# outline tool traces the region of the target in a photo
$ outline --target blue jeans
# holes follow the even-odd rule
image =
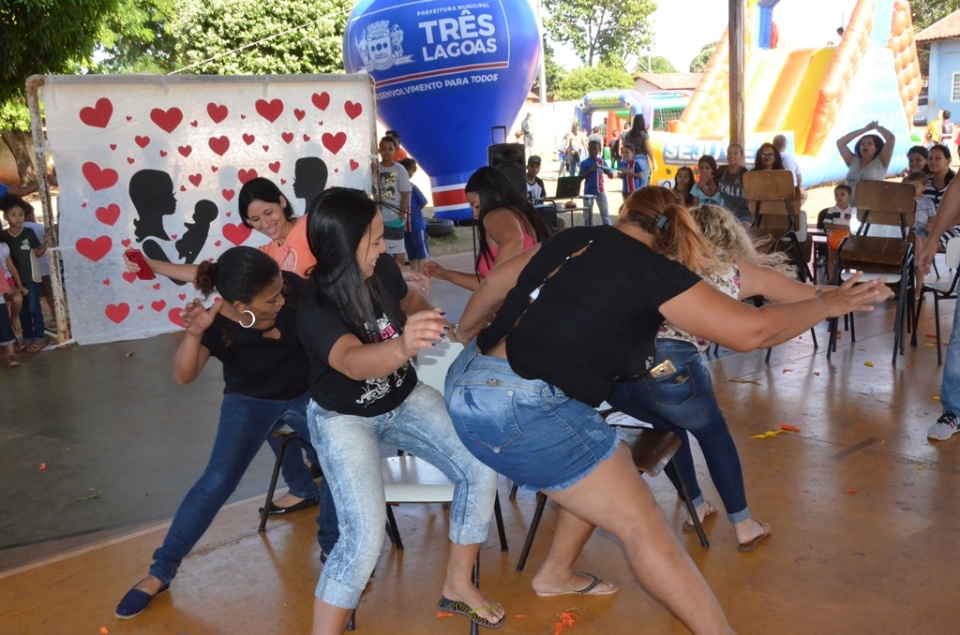
[[[41,343],[45,340],[44,326],[41,305],[41,288],[40,283],[27,281],[23,283],[29,292],[21,307],[20,318],[24,344]]]
[[[464,349],[448,370],[445,388],[447,403],[455,429],[469,451],[484,463],[522,485],[550,491],[567,489],[587,476],[601,463],[611,457],[618,446],[616,433],[590,405],[569,397],[560,389],[542,380],[522,378],[515,374],[506,360],[480,354],[474,341]]]
[[[954,314],[952,329],[948,345],[946,350],[940,397],[944,414],[949,412],[960,417],[960,310],[956,310]]]
[[[637,149],[638,153],[634,156],[640,163],[643,176],[639,178],[639,183],[637,189],[641,187],[645,187],[650,184],[650,166],[649,157],[641,151],[643,149]]]
[[[583,212],[584,226],[592,226],[592,214],[594,201],[596,201],[601,217],[602,224],[607,225],[611,225],[608,202],[606,192],[599,192],[591,198],[586,199],[586,206],[588,209]]]
[[[340,608],[355,608],[377,562],[385,536],[386,508],[382,478],[380,442],[403,449],[435,466],[447,476],[455,486],[450,512],[449,538],[452,542],[464,545],[479,544],[486,540],[496,494],[496,474],[473,457],[456,437],[441,394],[420,382],[402,404],[388,413],[370,417],[343,414],[325,409],[311,399],[307,411],[311,437],[332,492],[342,532],[321,573],[315,592],[317,598]]]
[[[287,424],[304,438],[308,438],[306,416],[307,395],[288,401],[261,399],[230,393],[223,398],[218,429],[208,464],[200,478],[192,487],[181,504],[161,547],[154,552],[149,574],[168,584],[175,576],[180,563],[204,533],[222,506],[233,492],[251,462],[272,431]],[[296,457],[301,469],[287,481],[291,493],[304,498],[318,496],[318,489],[302,460]]]
[[[711,378],[696,347],[691,343],[670,339],[657,339],[656,365],[669,358],[677,370],[674,374],[658,378],[647,376],[637,381],[617,383],[608,401],[614,407],[631,416],[651,424],[654,428],[667,430],[680,436],[683,442],[675,457],[676,463],[695,505],[703,503],[703,497],[698,483],[687,433],[692,433],[701,446],[708,468],[731,522],[737,523],[750,518],[745,493],[741,466],[737,450],[713,391]]]

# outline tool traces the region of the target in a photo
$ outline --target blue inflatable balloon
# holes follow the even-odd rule
[[[541,37],[534,12],[528,0],[412,0],[361,0],[351,14],[344,37],[344,62],[349,73],[368,72],[376,81],[378,117],[390,128],[400,132],[404,146],[430,176],[436,216],[457,220],[472,217],[462,188],[472,172],[487,163],[487,148],[492,142],[492,127],[513,125],[531,87],[538,68]]]

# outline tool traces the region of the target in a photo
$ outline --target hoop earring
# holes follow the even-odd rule
[[[244,310],[241,315],[249,314],[251,318],[251,322],[248,324],[244,324],[242,321],[242,317],[238,322],[241,327],[245,329],[252,328],[256,323],[256,318],[252,311],[248,310]]]

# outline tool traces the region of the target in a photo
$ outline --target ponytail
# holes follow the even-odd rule
[[[216,280],[218,267],[216,262],[203,261],[198,265],[194,281],[194,285],[199,292],[206,298],[216,291]]]

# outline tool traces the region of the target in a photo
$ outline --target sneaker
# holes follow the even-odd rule
[[[934,425],[930,427],[927,433],[927,438],[935,440],[946,440],[958,432],[960,432],[960,427],[958,427],[958,416],[950,412],[944,412]]]

